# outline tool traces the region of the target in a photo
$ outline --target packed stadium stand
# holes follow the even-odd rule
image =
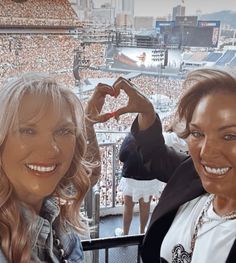
[[[60,75],[66,83],[70,85],[74,84],[73,78],[71,72],[73,60],[73,54],[74,50],[78,45],[78,41],[68,35],[54,35],[46,34],[48,35],[26,34],[9,34],[5,35],[0,35],[0,43],[1,47],[0,52],[1,57],[0,64],[0,73],[2,77],[10,76],[17,73],[32,71],[38,71],[49,72]]]
[[[106,64],[106,44],[98,43],[83,43],[83,36],[78,34],[78,29],[81,29],[83,25],[79,21],[68,0],[28,0],[21,3],[17,3],[11,0],[0,0],[0,84],[6,78],[16,74],[29,71],[38,71],[49,72],[55,75],[71,88],[77,91],[76,81],[73,70],[76,52],[80,51],[81,55],[80,59],[85,59],[89,61],[88,67],[79,68],[79,75],[81,83],[84,84],[91,79],[99,78],[102,82],[109,78],[113,80],[117,78],[121,75],[131,78],[133,83],[140,87],[140,91],[147,95],[150,99],[153,95],[160,94],[169,98],[171,102],[168,109],[175,105],[177,99],[182,93],[182,84],[183,80],[177,76],[170,78],[161,76],[162,72],[155,67],[156,75],[145,74],[141,71],[137,73],[133,72],[118,71],[101,70],[101,67],[105,68]],[[102,175],[99,183],[100,199],[100,204],[101,208],[110,208],[115,205],[121,205],[123,201],[121,192],[116,189],[120,179],[118,175],[121,169],[121,165],[118,161],[118,150],[121,143],[126,134],[129,130],[135,114],[122,115],[119,122],[113,119],[106,123],[96,124],[96,129],[101,148],[102,162]],[[216,63],[223,66],[229,62],[231,67],[236,67],[236,59],[235,55],[236,51],[206,52],[185,53],[182,58],[185,61],[194,61],[199,63],[206,61]],[[121,93],[119,97],[115,100],[109,97],[104,106],[104,112],[110,112],[114,111],[121,105],[125,105],[127,99],[124,93]],[[166,130],[170,124],[173,116],[172,111],[168,112],[160,112],[163,122],[163,129]],[[177,55],[171,64],[178,70],[179,58]],[[92,90],[83,90],[83,95],[85,99],[92,95]],[[169,54],[169,61],[171,62],[171,57]],[[155,107],[157,108],[156,102],[154,101]],[[114,178],[114,173],[118,176]]]
[[[6,77],[18,73],[29,71],[46,71],[56,74],[65,81],[68,85],[73,86],[74,82],[72,72],[74,49],[81,44],[79,40],[74,37],[66,27],[76,29],[79,25],[75,14],[68,1],[64,0],[43,0],[39,1],[31,0],[21,3],[17,3],[10,0],[2,0],[0,4],[0,66],[0,81]]]
[[[75,86],[75,80],[73,74],[73,65],[75,50],[79,48],[82,40],[78,38],[77,29],[82,27],[68,0],[29,0],[20,4],[10,0],[2,0],[0,3],[0,83],[6,77],[28,71],[37,71],[50,72],[56,75],[72,88]],[[87,57],[91,62],[92,66],[104,65],[105,61],[104,56],[105,50],[104,46],[92,42],[91,45],[85,47],[84,53],[86,53]]]
[[[11,0],[1,0],[0,5],[0,25],[9,27],[10,26],[20,26],[31,27],[29,26],[38,27],[74,26],[78,26],[81,24],[78,20],[75,13],[71,7],[69,1],[65,0],[29,0],[22,3],[18,3]]]

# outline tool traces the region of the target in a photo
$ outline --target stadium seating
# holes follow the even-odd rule
[[[210,52],[204,59],[205,61],[210,62],[217,62],[217,60],[221,57],[223,53],[221,52]]]

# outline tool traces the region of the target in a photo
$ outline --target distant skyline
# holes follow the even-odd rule
[[[152,17],[161,16],[167,16],[172,13],[173,7],[174,7],[180,4],[186,6],[186,15],[197,15],[197,10],[201,10],[202,14],[216,12],[224,10],[230,10],[236,12],[236,0],[135,0],[135,16],[154,16]],[[110,0],[93,0],[96,7],[97,7],[104,3],[110,2]]]

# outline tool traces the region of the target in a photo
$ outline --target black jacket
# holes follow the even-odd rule
[[[185,155],[167,147],[164,143],[161,125],[158,116],[156,122],[146,131],[138,131],[137,118],[132,125],[131,131],[135,138],[146,167],[156,173],[156,178],[167,183],[156,207],[153,212],[141,249],[141,255],[144,263],[160,263],[160,250],[162,242],[171,225],[180,206],[189,201],[205,193],[199,177],[195,169],[191,158]],[[236,263],[236,241],[235,241],[228,256],[226,263]]]

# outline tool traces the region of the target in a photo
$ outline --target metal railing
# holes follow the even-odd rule
[[[100,193],[100,207],[103,209],[114,207],[118,204],[121,205],[122,203],[117,194],[117,187],[119,183],[120,179],[119,173],[121,172],[122,165],[119,161],[118,154],[120,145],[127,133],[123,131],[96,131],[97,137],[99,142],[99,146],[102,160],[101,164],[102,168],[101,177],[97,185]]]
[[[105,250],[105,262],[101,260],[101,263],[109,263],[109,249],[123,247],[137,246],[137,257],[134,262],[141,263],[140,254],[140,246],[142,242],[144,235],[133,235],[117,237],[113,237],[99,238],[99,227],[100,217],[101,211],[107,210],[109,215],[111,210],[118,205],[120,206],[121,204],[117,198],[117,186],[121,177],[117,176],[121,169],[120,170],[119,162],[117,154],[117,150],[120,145],[114,142],[110,142],[108,143],[104,142],[100,145],[100,149],[103,155],[102,168],[102,177],[103,182],[100,181],[87,195],[85,202],[85,210],[88,216],[92,221],[91,226],[95,228],[91,233],[91,240],[82,240],[82,243],[84,251],[91,251],[93,255],[92,263],[99,263],[99,250]],[[102,182],[104,185],[104,193],[102,187]],[[105,198],[109,198],[109,200],[103,199]]]
[[[99,145],[102,158],[102,168],[101,177],[98,183],[93,189],[96,193],[100,195],[99,206],[94,204],[94,193],[91,191],[87,194],[85,211],[87,211],[87,215],[90,219],[94,217],[92,215],[98,213],[95,211],[99,210],[103,212],[106,210],[108,211],[112,208],[120,207],[123,203],[122,194],[118,188],[119,183],[121,178],[122,163],[119,162],[118,156],[118,152],[122,140],[117,140],[117,142],[114,141],[110,142],[103,142]],[[98,135],[102,133],[103,134],[112,134],[117,137],[119,133],[123,138],[128,132],[97,132]],[[155,195],[153,199],[155,203]],[[156,194],[159,195],[159,193]]]
[[[131,235],[127,236],[115,237],[99,238],[88,240],[83,240],[82,242],[83,250],[86,251],[94,251],[104,249],[105,251],[105,262],[101,262],[104,263],[109,263],[109,249],[118,247],[133,246],[138,246],[137,253],[137,258],[135,262],[139,263],[141,262],[140,251],[140,246],[142,242],[144,235],[142,234],[138,234],[140,235]],[[100,261],[95,261],[98,262]]]

